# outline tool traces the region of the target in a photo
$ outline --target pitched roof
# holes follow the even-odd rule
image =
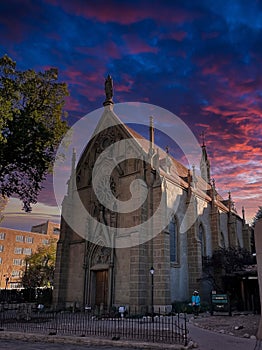
[[[159,168],[160,174],[170,181],[173,182],[186,189],[191,185],[192,173],[189,174],[189,169],[187,168],[173,157],[155,144],[154,147],[155,151],[155,155],[159,156]],[[122,122],[120,118],[114,113],[112,106],[105,106],[105,109],[97,125],[95,130],[94,135],[98,133],[101,128],[119,125],[121,125],[126,132],[137,144],[145,154],[148,154],[150,145],[149,140],[148,140],[129,126]],[[211,190],[211,185],[206,182],[202,177],[198,175],[194,175],[194,180],[195,186],[192,186],[192,192],[206,200],[211,201],[212,199],[208,194],[208,190]],[[216,203],[220,209],[225,211],[229,211],[229,209],[226,205],[222,197],[217,193],[216,199]],[[167,162],[169,163],[170,167],[167,167]],[[82,162],[79,160],[78,164]],[[236,211],[233,210],[236,215]],[[84,151],[82,155],[86,152]]]

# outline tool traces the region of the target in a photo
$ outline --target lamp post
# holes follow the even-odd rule
[[[151,314],[152,322],[154,322],[154,270],[153,265],[150,269],[151,279]]]
[[[5,290],[8,288],[9,278],[7,275],[5,278]],[[4,276],[5,276],[5,275],[4,274]]]

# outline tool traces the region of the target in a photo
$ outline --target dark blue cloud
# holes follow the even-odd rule
[[[262,159],[257,146],[261,139],[261,132],[257,128],[257,122],[261,120],[262,102],[261,98],[262,92],[261,64],[262,56],[262,3],[258,1],[219,0],[215,1],[204,0],[198,1],[187,0],[165,1],[97,1],[93,2],[64,0],[30,1],[11,0],[0,3],[0,55],[7,54],[16,61],[19,69],[33,68],[39,70],[54,66],[59,68],[60,79],[68,83],[70,94],[67,105],[71,124],[92,110],[101,107],[104,99],[104,79],[109,72],[114,78],[115,89],[114,102],[140,101],[158,105],[171,111],[183,119],[198,136],[204,128],[207,132],[208,150],[218,177],[218,184],[227,189],[232,186],[231,190],[238,196],[239,189],[248,182],[250,158],[254,165]],[[220,174],[231,171],[234,175],[230,184]],[[228,168],[228,160],[235,163],[234,169]],[[40,199],[44,202],[48,202],[48,197],[43,194]],[[250,191],[254,194],[254,187],[250,187]]]

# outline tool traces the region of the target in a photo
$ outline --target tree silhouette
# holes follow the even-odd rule
[[[68,93],[66,84],[58,82],[58,70],[54,68],[38,73],[33,70],[20,71],[16,69],[16,63],[6,55],[0,58],[0,194],[7,197],[16,196],[23,202],[23,208],[26,212],[31,210],[31,204],[37,202],[37,197],[42,188],[42,183],[51,169],[55,156],[56,150],[63,136],[68,129],[67,124],[64,119],[66,114],[63,110],[65,99]]]

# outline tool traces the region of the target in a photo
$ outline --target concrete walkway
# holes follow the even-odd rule
[[[256,345],[256,340],[237,337],[229,335],[218,333],[208,330],[203,329],[196,326],[189,322],[188,324],[189,334],[189,338],[198,344],[198,350],[235,350],[233,349],[242,350],[254,350]],[[256,349],[262,349],[262,343],[261,347]]]
[[[56,350],[72,350],[76,348],[76,346],[88,348],[89,350],[96,349],[109,349],[113,350],[118,348],[127,349],[148,349],[152,350],[156,349],[167,350],[185,350],[193,347],[193,345],[198,345],[198,350],[262,350],[262,344],[256,347],[256,340],[236,337],[207,330],[198,327],[189,322],[188,324],[189,334],[189,339],[193,339],[188,348],[182,345],[174,344],[153,343],[133,341],[125,341],[121,340],[115,341],[109,339],[90,337],[79,337],[52,335],[13,332],[1,331],[0,334],[0,349],[10,349],[18,348],[22,350],[21,344],[25,344],[24,350],[52,349]],[[43,343],[49,343],[49,345],[44,347]]]
[[[184,346],[176,344],[150,343],[146,342],[130,341],[125,341],[121,340],[115,341],[108,339],[100,338],[96,337],[74,337],[70,336],[48,335],[28,333],[11,332],[3,331],[0,334],[0,345],[4,341],[12,339],[13,340],[19,340],[26,341],[31,343],[40,342],[46,342],[51,343],[62,344],[61,349],[67,349],[67,344],[68,346],[71,344],[83,345],[89,348],[93,346],[101,347],[116,348],[148,349],[152,350],[156,349],[167,350],[184,350],[188,348]]]

